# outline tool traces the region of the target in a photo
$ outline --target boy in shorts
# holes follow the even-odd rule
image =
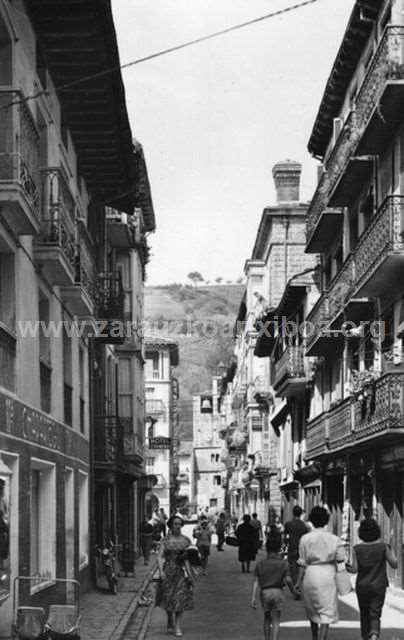
[[[284,606],[285,598],[283,588],[286,583],[294,596],[297,596],[289,572],[289,566],[287,561],[283,559],[280,553],[282,545],[281,535],[274,532],[269,535],[266,544],[267,558],[257,563],[255,570],[255,578],[253,586],[251,604],[253,608],[257,608],[257,591],[260,590],[261,603],[264,611],[264,634],[265,640],[278,640],[279,638],[281,612]]]

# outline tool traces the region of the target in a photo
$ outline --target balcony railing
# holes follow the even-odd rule
[[[314,232],[316,227],[328,204],[329,197],[335,187],[352,152],[355,145],[356,138],[353,134],[355,127],[355,118],[352,112],[348,118],[326,162],[326,170],[322,175],[310,205],[308,209],[306,229],[307,242],[309,242]],[[342,216],[343,208],[334,210]]]
[[[79,230],[79,239],[78,241],[79,249],[76,266],[76,276],[75,280],[76,284],[80,284],[91,302],[94,303],[96,296],[96,274],[95,259],[94,255],[95,251],[88,234],[88,232],[83,223],[80,223]]]
[[[356,98],[355,103],[356,126],[362,131],[368,123],[375,108],[378,104],[385,88],[386,82],[390,80],[399,80],[404,78],[404,26],[397,26],[392,25],[387,26],[367,71]]]
[[[158,399],[147,399],[146,402],[146,415],[155,416],[159,416],[160,418],[166,414],[166,405],[162,400]]]
[[[97,277],[97,312],[98,318],[106,320],[118,320],[123,321],[124,317],[124,293],[120,271],[112,271],[114,272],[102,273]]]
[[[325,291],[319,298],[308,315],[306,320],[310,329],[309,335],[307,337],[306,343],[307,351],[310,351],[315,343],[321,335],[323,330],[329,322],[330,315],[329,317],[328,297]]]
[[[9,221],[16,233],[32,233],[37,230],[39,223],[39,195],[40,191],[39,160],[39,137],[37,129],[28,107],[24,102],[24,97],[21,91],[0,90],[0,107],[2,111],[0,133],[0,202],[7,201],[13,211]]]
[[[305,363],[303,347],[299,346],[288,346],[278,361],[274,363],[274,367],[273,372],[274,376],[273,381],[273,385],[275,389],[289,380],[299,378],[305,378],[306,374],[305,367]]]
[[[128,459],[135,458],[139,458],[143,459],[144,457],[145,448],[142,440],[138,433],[124,433],[123,440],[123,456]]]
[[[403,235],[404,225],[404,196],[388,196],[360,238],[355,251],[355,289],[360,290],[376,271],[390,254],[398,254],[399,262],[398,268],[401,269],[401,260],[404,255],[404,239]]]
[[[95,417],[95,459],[96,463],[108,463],[116,466],[122,458],[123,450],[123,428],[118,416],[104,416]]]
[[[306,449],[308,458],[314,458],[345,447],[360,443],[381,435],[384,437],[398,429],[404,434],[404,372],[384,373],[375,383],[373,389],[369,389],[367,396],[362,395],[362,397],[351,396],[340,401],[336,405],[307,424]]]
[[[377,149],[367,148],[361,149],[363,136],[380,102],[388,82],[404,79],[404,26],[386,26],[386,28],[364,78],[354,103],[353,108],[326,162],[326,170],[319,183],[308,211],[308,215],[306,231],[308,244],[312,238],[321,217],[326,209],[333,191],[339,180],[345,171],[349,160],[357,150],[358,154],[375,153]],[[386,121],[387,114],[382,114],[381,118],[385,131],[389,130]],[[394,95],[391,100],[394,106]]]
[[[59,168],[49,168],[42,173],[42,196],[41,201],[42,219],[36,247],[37,257],[42,264],[49,265],[49,277],[58,285],[68,284],[73,282],[76,266],[75,221],[75,205],[74,200],[62,172]]]
[[[350,255],[330,283],[327,289],[328,293],[328,314],[330,319],[334,319],[344,308],[344,306],[348,299],[353,287],[354,281],[354,260],[352,255]]]

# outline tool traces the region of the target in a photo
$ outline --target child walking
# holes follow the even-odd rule
[[[265,640],[278,640],[279,638],[281,612],[285,602],[285,596],[283,590],[284,585],[287,584],[292,594],[296,596],[296,592],[290,575],[288,562],[281,557],[280,552],[282,544],[281,536],[277,533],[269,534],[266,544],[267,558],[257,563],[254,574],[255,578],[252,591],[251,606],[257,608],[257,591],[260,590],[260,596],[261,602],[264,612],[264,634]]]
[[[378,523],[373,518],[366,518],[360,524],[358,533],[361,543],[354,547],[351,569],[354,573],[357,573],[356,590],[360,613],[361,632],[363,640],[378,640],[381,626],[380,621],[388,582],[386,566],[386,561],[395,570],[398,565],[397,560],[389,545],[381,541],[381,532]]]

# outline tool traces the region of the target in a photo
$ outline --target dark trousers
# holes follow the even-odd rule
[[[386,590],[384,589],[375,591],[371,586],[359,586],[356,587],[358,601],[360,612],[360,618],[362,638],[367,639],[372,633],[377,635],[379,638],[380,630],[380,620],[384,603]]]
[[[217,550],[222,549],[225,541],[225,536],[224,532],[217,534]]]
[[[293,582],[293,584],[296,584],[298,580],[299,572],[299,566],[297,563],[299,557],[298,553],[288,554],[288,561],[290,573],[291,578]]]

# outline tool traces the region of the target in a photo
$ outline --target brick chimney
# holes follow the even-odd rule
[[[302,169],[302,165],[298,162],[288,159],[275,164],[272,171],[277,195],[277,203],[292,202],[300,202],[300,178]]]

